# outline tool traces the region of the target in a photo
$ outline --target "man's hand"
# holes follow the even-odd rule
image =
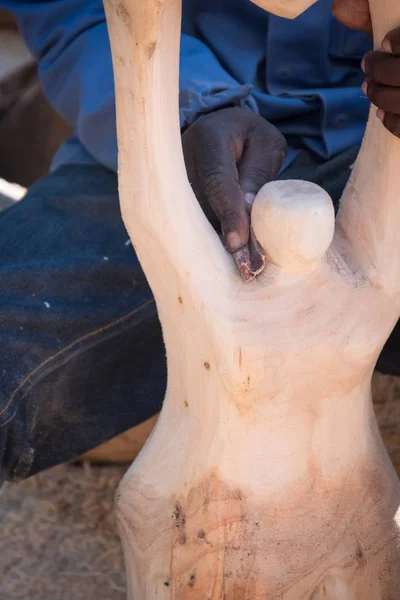
[[[382,45],[383,51],[372,51],[366,54],[362,63],[362,68],[367,77],[362,87],[364,92],[375,106],[378,108],[377,115],[382,121],[385,127],[393,134],[400,138],[400,29],[395,29],[388,34],[385,38]]]
[[[377,115],[382,121],[385,127],[393,134],[400,138],[400,29],[395,29],[388,34],[383,41],[382,50],[368,52],[362,62],[362,68],[367,77],[362,87],[364,92],[374,105],[378,108]],[[335,17],[346,26],[364,31],[372,34],[372,28],[368,0],[333,0],[332,11]]]
[[[246,280],[254,270],[250,264],[251,255],[254,255],[254,249],[247,247],[252,243],[250,231],[250,210],[256,195],[262,186],[277,176],[286,156],[286,142],[279,130],[264,119],[247,109],[237,108],[227,108],[199,118],[196,122],[187,129],[182,138],[184,156],[189,180],[196,196],[210,222],[222,232],[226,248],[231,252],[236,252],[242,249],[241,268],[242,275]]]

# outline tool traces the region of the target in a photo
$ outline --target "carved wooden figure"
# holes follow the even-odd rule
[[[292,19],[298,16],[316,2],[318,0],[250,0],[255,4],[267,11],[279,16]]]
[[[180,24],[180,0],[105,0],[115,69],[118,129],[120,198],[124,220],[155,296],[163,328],[168,360],[168,388],[161,415],[148,442],[119,487],[117,509],[127,567],[130,600],[182,599],[211,600],[398,600],[400,592],[399,483],[383,445],[372,409],[370,384],[375,362],[400,313],[400,201],[400,141],[388,133],[372,111],[365,141],[335,224],[331,200],[317,185],[295,181],[268,184],[259,192],[252,214],[253,229],[269,260],[263,273],[249,284],[241,280],[234,263],[203,214],[187,180],[181,148],[178,112],[178,59]],[[370,0],[377,42],[400,21],[400,3],[396,0]],[[290,14],[290,6],[304,8],[312,2],[270,1],[263,6]]]

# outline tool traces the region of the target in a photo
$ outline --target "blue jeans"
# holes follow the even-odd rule
[[[165,351],[154,301],[121,219],[115,175],[102,166],[62,166],[36,183],[23,200],[0,214],[0,480],[24,478],[46,468],[73,458],[150,417],[160,410],[166,384]],[[325,164],[304,152],[281,177],[313,180],[326,188],[337,202],[349,175],[349,168],[358,152],[356,148]],[[396,329],[381,358],[381,370],[400,374],[400,338]]]

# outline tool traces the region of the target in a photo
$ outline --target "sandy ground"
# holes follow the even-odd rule
[[[123,560],[113,514],[113,498],[115,490],[126,468],[119,466],[95,466],[87,464],[80,466],[61,466],[18,484],[4,486],[0,494],[0,600],[125,600],[125,581]],[[376,377],[374,383],[374,402],[384,439],[399,473],[400,469],[400,379]]]
[[[4,486],[0,496],[0,600],[125,600],[125,579],[122,552],[116,530],[113,512],[113,495],[126,468],[117,466],[99,467],[86,465],[57,467],[21,483]]]

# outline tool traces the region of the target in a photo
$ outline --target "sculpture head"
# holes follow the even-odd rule
[[[319,186],[309,182],[294,180],[271,182],[263,187],[257,196],[253,206],[252,215],[252,224],[256,237],[263,248],[269,260],[286,272],[298,272],[311,269],[322,259],[332,242],[335,228],[335,218],[333,204],[329,195]]]
[[[255,4],[267,11],[278,16],[293,19],[300,15],[318,0],[250,0]]]

